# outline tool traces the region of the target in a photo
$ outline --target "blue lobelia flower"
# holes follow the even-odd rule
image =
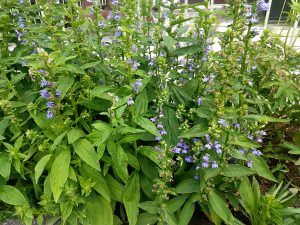
[[[46,117],[49,119],[53,118],[54,114],[54,111],[52,110],[48,110],[47,113]]]
[[[40,93],[41,97],[46,99],[51,97],[50,96],[50,95],[48,91],[44,89],[40,91]]]

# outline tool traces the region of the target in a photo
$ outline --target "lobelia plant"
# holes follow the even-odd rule
[[[268,111],[260,104],[269,101],[264,87],[280,90],[273,86],[264,86],[265,81],[285,75],[287,80],[293,73],[281,73],[264,72],[263,68],[278,59],[285,64],[284,52],[267,32],[256,44],[251,40],[258,34],[253,26],[257,23],[256,10],[265,10],[267,5],[253,3],[251,8],[246,8],[243,1],[229,1],[227,13],[232,19],[232,23],[225,33],[218,32],[216,19],[207,2],[192,6],[181,5],[172,1],[140,1],[140,5],[131,0],[111,1],[112,9],[106,20],[101,14],[100,1],[92,1],[92,5],[82,10],[76,0],[70,0],[63,4],[48,0],[43,0],[31,5],[29,1],[3,0],[0,4],[1,57],[0,104],[0,199],[8,205],[15,206],[16,214],[27,224],[31,224],[35,217],[40,225],[46,215],[65,224],[78,224],[107,225],[128,223],[132,225],[139,224],[188,224],[193,215],[196,205],[216,224],[244,224],[234,216],[231,209],[246,211],[255,222],[261,216],[248,210],[241,189],[250,175],[256,175],[277,182],[263,157],[262,143],[269,134],[264,129],[272,122],[290,122],[283,114],[276,114],[277,103]],[[184,18],[184,11],[191,8],[198,13],[192,27],[187,23],[193,18]],[[273,57],[266,59],[264,54],[271,48],[270,43],[276,46]],[[295,83],[291,85],[295,90],[298,81],[295,76]],[[288,97],[282,90],[279,98]],[[219,43],[220,51],[213,50]],[[297,70],[292,64],[289,69]],[[298,97],[290,97],[293,102]]]

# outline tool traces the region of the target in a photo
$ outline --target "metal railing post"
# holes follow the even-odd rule
[[[265,20],[264,23],[264,28],[263,29],[265,30],[267,28],[269,20],[270,13],[272,5],[272,0],[269,0],[269,8],[266,14]]]

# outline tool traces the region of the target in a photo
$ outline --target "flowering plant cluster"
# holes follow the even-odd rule
[[[295,115],[300,99],[299,91],[298,63],[288,64],[288,60],[299,61],[299,54],[268,32],[262,33],[259,41],[252,41],[259,33],[254,27],[258,23],[257,12],[270,9],[265,1],[254,1],[250,7],[241,0],[228,0],[229,5],[225,10],[232,23],[225,32],[219,32],[216,18],[207,1],[197,5],[182,5],[172,0],[168,1],[158,0],[155,5],[152,1],[111,0],[109,15],[105,19],[101,13],[100,1],[90,0],[91,6],[84,9],[79,6],[76,0],[69,0],[64,4],[50,0],[44,0],[31,4],[29,0],[2,0],[0,4],[0,72],[0,200],[10,206],[14,206],[16,214],[28,225],[35,219],[41,224],[45,216],[60,219],[63,224],[76,224],[107,225],[128,223],[132,225],[159,224],[181,225],[189,223],[197,206],[214,224],[245,224],[233,215],[234,210],[240,210],[258,224],[269,224],[273,223],[272,213],[276,213],[276,223],[281,224],[286,217],[294,215],[295,210],[286,207],[289,200],[276,202],[281,206],[273,209],[271,202],[259,205],[265,213],[261,220],[254,218],[251,210],[254,206],[242,195],[259,184],[255,181],[251,187],[248,177],[255,175],[271,182],[277,182],[266,162],[263,147],[271,132],[272,123],[287,124],[291,121],[297,122]],[[197,12],[196,18],[186,18],[184,12],[189,9]],[[265,56],[271,48],[273,57]]]

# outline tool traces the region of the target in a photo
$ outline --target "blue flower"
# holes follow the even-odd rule
[[[131,47],[131,51],[134,52],[138,51],[137,50],[137,46],[136,45],[132,45]]]
[[[120,20],[121,18],[120,12],[117,11],[115,16],[114,17],[115,20]]]
[[[47,113],[46,117],[49,119],[53,118],[54,114],[54,111],[52,110],[48,110]]]
[[[262,11],[268,11],[270,7],[268,2],[267,4],[265,1],[266,0],[261,0],[257,2],[257,10],[261,12]]]
[[[48,108],[52,108],[55,107],[56,104],[54,103],[56,102],[48,101],[46,105]]]
[[[250,168],[254,167],[253,166],[253,161],[249,160],[251,161],[247,161],[247,166]]]
[[[251,151],[252,154],[255,155],[261,156],[262,154],[262,152],[261,151],[254,148],[252,148]]]
[[[207,152],[202,158],[204,160],[202,161],[209,162],[210,156]]]
[[[117,38],[121,36],[122,32],[121,31],[117,29],[115,33],[115,37]]]
[[[133,105],[134,103],[134,101],[132,97],[130,97],[127,101],[128,106],[129,105]]]
[[[46,99],[51,97],[50,96],[50,95],[47,90],[44,89],[40,91],[40,93],[41,97]]]
[[[98,21],[98,28],[103,29],[105,25],[103,22],[104,21]]]
[[[221,145],[217,142],[214,143],[214,148],[217,153],[220,154],[222,153]]]
[[[235,122],[234,121],[233,126],[237,129],[241,128],[240,127],[240,124]]]
[[[167,134],[166,129],[165,131],[164,129],[160,131],[161,136],[162,135],[166,135]]]
[[[225,127],[229,125],[228,124],[227,121],[223,119],[219,119],[218,122],[219,124]]]
[[[19,0],[20,5],[21,4],[24,4],[24,0]]]
[[[119,3],[119,1],[117,0],[112,0],[111,3],[112,5],[117,6]]]
[[[197,100],[198,107],[199,106],[201,106],[203,101],[201,97],[200,96]]]
[[[132,69],[135,70],[137,70],[140,65],[140,63],[136,61],[135,60],[132,66]]]
[[[134,92],[138,92],[139,88],[142,86],[142,82],[140,80],[136,80],[133,84],[133,88]]]
[[[209,163],[207,162],[203,162],[202,165],[202,167],[207,168],[209,167]]]
[[[58,97],[58,99],[61,95],[61,91],[57,89],[55,92],[56,97]]]
[[[19,17],[18,21],[20,24],[20,28],[24,28],[25,27],[25,23],[23,19],[24,18]]]
[[[51,83],[49,81],[45,80],[41,80],[41,87],[50,87],[51,85]]]
[[[211,165],[212,168],[218,168],[218,164],[215,162],[217,161],[213,161]]]
[[[208,143],[210,143],[211,139],[209,134],[205,134],[205,138]]]
[[[187,156],[187,158],[186,156],[184,160],[188,163],[192,163],[192,161],[193,161],[191,156]]]
[[[173,152],[178,154],[181,153],[181,148],[177,147],[174,147],[173,150]]]

